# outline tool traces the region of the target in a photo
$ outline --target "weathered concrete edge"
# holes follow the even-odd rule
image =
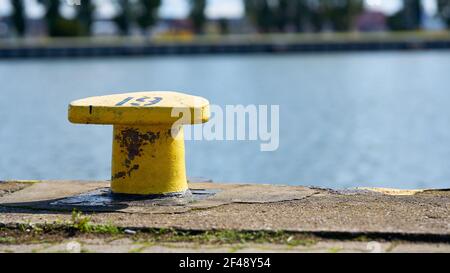
[[[196,235],[205,234],[209,232],[215,232],[232,231],[237,234],[254,233],[264,233],[268,235],[280,232],[290,235],[297,235],[307,237],[312,237],[324,240],[339,241],[360,241],[364,242],[373,241],[384,241],[389,242],[396,241],[416,243],[441,243],[450,244],[450,234],[424,233],[389,232],[366,232],[344,231],[334,231],[302,230],[288,230],[290,229],[276,230],[246,229],[201,229],[179,228],[170,228],[171,231],[180,232],[190,235]],[[24,227],[37,228],[45,228],[48,230],[60,231],[71,228],[69,224],[47,224],[38,223],[36,224],[13,222],[6,223],[0,222],[0,229],[19,230],[25,234]],[[160,231],[167,230],[167,228],[148,227],[128,226],[117,226],[124,235],[126,230],[131,230],[135,232],[139,232],[144,234],[153,231]],[[94,232],[83,232],[90,234],[97,234]]]

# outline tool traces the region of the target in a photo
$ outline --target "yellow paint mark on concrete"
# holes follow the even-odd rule
[[[411,190],[409,189],[401,189],[383,188],[379,188],[361,187],[356,188],[359,190],[366,190],[380,193],[388,195],[401,196],[409,196],[414,195],[418,193],[421,193],[428,190],[422,189]]]
[[[5,180],[3,181],[4,180],[0,181],[0,182],[11,183],[39,183],[43,181],[41,180]]]

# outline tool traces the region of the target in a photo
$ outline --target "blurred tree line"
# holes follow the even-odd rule
[[[297,32],[302,32],[306,30],[314,32],[318,32],[328,29],[334,31],[351,31],[355,18],[364,11],[364,0],[254,0],[244,0],[247,15],[260,32],[283,32],[292,29]],[[421,0],[403,0],[403,7],[396,13],[387,17],[387,27],[391,30],[415,30],[420,29],[422,20],[423,9]],[[438,0],[438,14],[450,29],[450,0]]]
[[[87,36],[91,35],[92,25],[94,19],[95,7],[92,0],[81,0],[81,5],[74,5],[75,11],[75,16],[71,19],[64,18],[61,13],[61,5],[66,4],[64,0],[38,0],[44,7],[44,17],[48,33],[51,36],[65,37],[66,36]],[[157,22],[157,12],[161,4],[161,0],[136,0],[132,1],[126,0],[116,0],[116,4],[119,8],[118,14],[113,19],[118,29],[122,35],[127,35],[130,31],[130,27],[134,22],[144,33]],[[18,35],[24,35],[26,27],[24,12],[24,0],[10,0],[13,8],[12,20]]]
[[[338,31],[351,31],[356,17],[363,12],[364,0],[243,0],[245,7],[246,16],[259,32],[263,33],[292,31],[297,32],[320,32],[325,30]],[[45,8],[45,21],[50,36],[86,36],[91,34],[92,26],[95,10],[94,0],[81,0],[81,5],[75,6],[75,17],[71,19],[64,18],[61,14],[60,10],[63,0],[38,0]],[[163,0],[115,0],[119,11],[113,20],[122,35],[128,35],[132,25],[138,26],[143,33],[149,30],[158,20],[157,12]],[[387,18],[387,25],[390,30],[415,30],[420,28],[422,12],[421,0],[403,0],[403,8],[395,14]],[[191,23],[193,31],[198,34],[204,33],[204,29],[207,22],[205,11],[207,4],[207,0],[188,0],[190,5],[189,19]],[[23,35],[26,31],[26,20],[24,10],[24,0],[10,0],[13,8],[12,20],[18,35]],[[450,0],[438,0],[438,14],[450,29]],[[223,19],[218,21],[222,33],[228,32],[227,21]]]
[[[439,15],[444,21],[449,29],[450,29],[450,1],[448,0],[438,0],[438,9]]]
[[[269,32],[283,32],[287,31],[289,27],[298,32],[302,32],[308,29],[315,32],[319,32],[327,28],[330,28],[336,31],[343,31],[350,30],[352,25],[353,19],[363,11],[363,0],[323,0],[319,1],[305,0],[280,0],[276,1],[266,0],[244,0],[246,14],[260,32],[268,33]]]
[[[422,17],[422,9],[421,0],[403,0],[404,5],[402,9],[393,15],[388,18],[388,25],[391,30],[415,30],[420,28]]]

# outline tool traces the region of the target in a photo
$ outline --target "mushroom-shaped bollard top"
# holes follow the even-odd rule
[[[93,124],[113,124],[113,135],[111,182],[112,193],[145,195],[158,194],[183,193],[188,189],[185,167],[184,136],[183,124],[194,124],[207,122],[210,116],[209,103],[206,99],[199,97],[176,92],[162,91],[155,91],[151,92],[141,92],[91,97],[71,102],[69,106],[69,119],[72,123]]]

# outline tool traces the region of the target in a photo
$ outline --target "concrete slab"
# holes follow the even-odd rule
[[[334,241],[329,248],[337,247],[336,242],[352,243],[355,238],[364,237],[370,240],[374,239],[389,243],[396,242],[394,246],[382,246],[392,251],[449,251],[450,233],[450,190],[430,190],[404,191],[384,189],[380,190],[374,189],[339,191],[324,189],[289,186],[206,183],[190,183],[190,188],[200,196],[181,202],[160,202],[161,198],[143,199],[116,199],[108,194],[108,181],[81,182],[77,181],[45,181],[33,183],[13,182],[0,182],[0,226],[12,228],[19,223],[47,224],[71,221],[71,212],[74,207],[89,214],[90,220],[93,224],[114,226],[138,230],[149,228],[172,228],[182,230],[195,230],[199,231],[226,230],[281,231],[310,234],[321,237],[323,242]],[[70,201],[74,198],[98,191],[102,189],[105,199],[97,204],[89,204],[89,198],[77,204]],[[413,246],[401,247],[398,240],[413,244]],[[350,243],[342,248],[351,251]],[[61,206],[60,200],[70,200]],[[223,250],[221,246],[214,246],[215,250]],[[20,244],[13,244],[21,251]],[[276,247],[272,246],[268,250],[275,251]],[[144,249],[151,251],[153,246]],[[254,249],[246,244],[245,248]]]
[[[144,197],[116,195],[112,194],[109,189],[109,182],[65,181],[41,181],[0,196],[0,205],[18,208],[27,208],[60,211],[66,210],[71,211],[75,209],[87,212],[105,211],[112,212],[143,213],[150,214],[184,212],[195,209],[215,207],[235,203],[261,204],[303,199],[318,193],[318,190],[302,187],[267,185],[249,185],[202,183],[190,183],[190,193],[184,195],[156,196],[148,196]],[[17,189],[18,182],[10,182],[13,189]]]

